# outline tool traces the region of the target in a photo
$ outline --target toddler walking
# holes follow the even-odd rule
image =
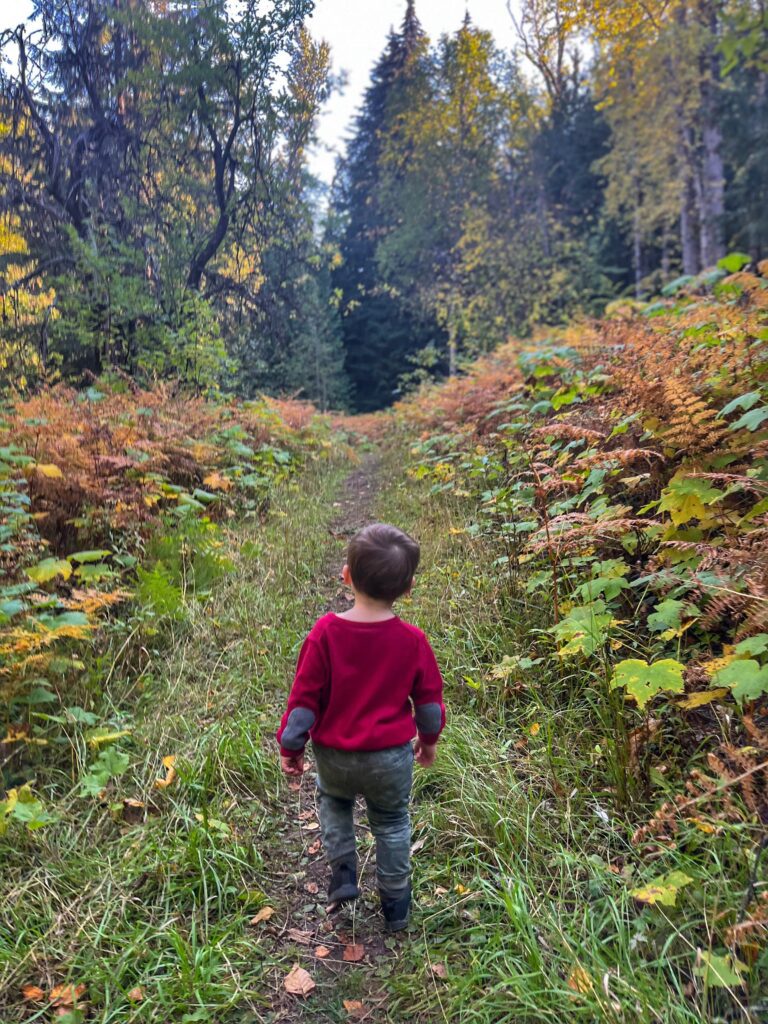
[[[284,772],[300,776],[304,767],[304,748],[310,736],[316,762],[320,825],[331,874],[328,896],[330,910],[359,896],[353,815],[354,798],[361,793],[365,798],[370,826],[376,841],[377,882],[386,926],[391,932],[407,927],[410,908],[410,822],[409,807],[414,759],[425,768],[435,761],[437,741],[445,723],[441,675],[425,633],[400,619],[392,610],[393,602],[410,591],[420,555],[419,544],[405,532],[388,524],[369,524],[349,542],[342,578],[354,593],[354,606],[342,613],[328,613],[318,620],[303,643],[289,700],[277,734]]]

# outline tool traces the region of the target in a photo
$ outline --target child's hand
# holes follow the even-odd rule
[[[435,763],[437,746],[436,744],[425,744],[421,739],[417,737],[414,743],[414,747],[415,759],[420,766],[424,767],[428,767]]]
[[[284,773],[291,776],[302,776],[304,769],[304,752],[290,757],[281,756],[281,766]]]

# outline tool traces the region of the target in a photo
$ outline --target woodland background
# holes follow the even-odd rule
[[[768,19],[764,3],[735,0],[526,0],[514,9],[519,47],[504,53],[468,19],[446,38],[426,40],[412,1],[379,59],[331,190],[311,179],[307,156],[332,79],[329,47],[306,33],[310,0],[228,3],[38,0],[35,19],[3,35],[0,77],[0,711],[0,1018],[73,1024],[272,1024],[298,1020],[500,1024],[762,1024],[768,1014]],[[346,916],[328,917],[320,895],[326,881],[311,784],[281,777],[273,739],[301,641],[314,617],[346,604],[337,579],[347,537],[372,518],[396,522],[422,540],[423,560],[402,614],[428,632],[444,674],[450,717],[434,768],[416,774],[414,806],[414,927],[401,942],[382,938],[368,832],[359,826],[364,896]]]
[[[520,45],[509,54],[467,18],[453,34],[431,41],[424,36],[412,1],[378,61],[329,196],[308,173],[306,152],[333,81],[329,44],[311,38],[303,26],[312,0],[276,0],[271,5],[210,3],[39,1],[30,22],[4,34],[0,91],[0,298],[0,372],[5,383],[23,389],[62,379],[81,382],[108,369],[145,381],[170,378],[198,389],[249,395],[297,393],[325,408],[377,409],[425,377],[453,372],[461,361],[540,324],[562,324],[575,315],[598,315],[615,295],[647,296],[681,275],[694,276],[733,250],[764,258],[768,211],[768,115],[764,4],[747,0],[636,3],[617,0],[526,0],[514,14]]]

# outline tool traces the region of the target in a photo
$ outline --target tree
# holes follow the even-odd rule
[[[132,370],[145,360],[141,345],[153,347],[153,366],[166,351],[165,371],[173,369],[175,339],[191,328],[187,317],[201,313],[200,297],[216,301],[244,284],[214,270],[235,239],[248,235],[254,249],[263,243],[278,206],[292,190],[313,112],[322,97],[322,87],[302,97],[279,85],[284,54],[294,52],[296,33],[312,6],[311,0],[274,0],[265,14],[256,0],[232,6],[220,0],[184,10],[175,5],[135,0],[35,0],[35,20],[4,35],[2,43],[17,53],[0,80],[2,101],[13,128],[0,142],[8,161],[2,166],[3,203],[29,224],[29,252],[35,274],[56,274],[60,285],[76,276],[84,286],[88,308],[79,311],[76,294],[61,296],[57,341],[72,367],[96,370],[113,361]]]
[[[432,317],[406,304],[381,273],[376,257],[382,241],[396,226],[382,204],[383,149],[400,131],[400,124],[409,109],[428,93],[427,40],[417,18],[413,2],[409,0],[400,33],[391,32],[386,48],[374,68],[340,172],[334,198],[334,216],[342,260],[333,275],[333,286],[339,293],[347,371],[353,384],[355,406],[364,412],[390,403],[409,356],[436,340],[441,334]],[[403,153],[403,166],[409,157]]]

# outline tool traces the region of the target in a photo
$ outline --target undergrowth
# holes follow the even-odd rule
[[[260,952],[249,920],[268,899],[280,900],[263,866],[281,824],[275,801],[282,785],[273,745],[276,700],[284,694],[305,624],[322,610],[317,574],[324,557],[335,486],[346,467],[326,460],[307,469],[300,483],[284,483],[266,526],[243,527],[222,537],[234,570],[219,578],[205,602],[184,595],[176,615],[154,620],[154,635],[143,632],[141,603],[92,668],[68,689],[65,700],[47,703],[48,743],[27,766],[46,818],[30,831],[26,821],[12,819],[0,840],[0,1018],[6,1022],[47,1018],[51,992],[58,986],[83,986],[70,1021],[97,1019],[104,1022],[264,1020],[276,964]]]

